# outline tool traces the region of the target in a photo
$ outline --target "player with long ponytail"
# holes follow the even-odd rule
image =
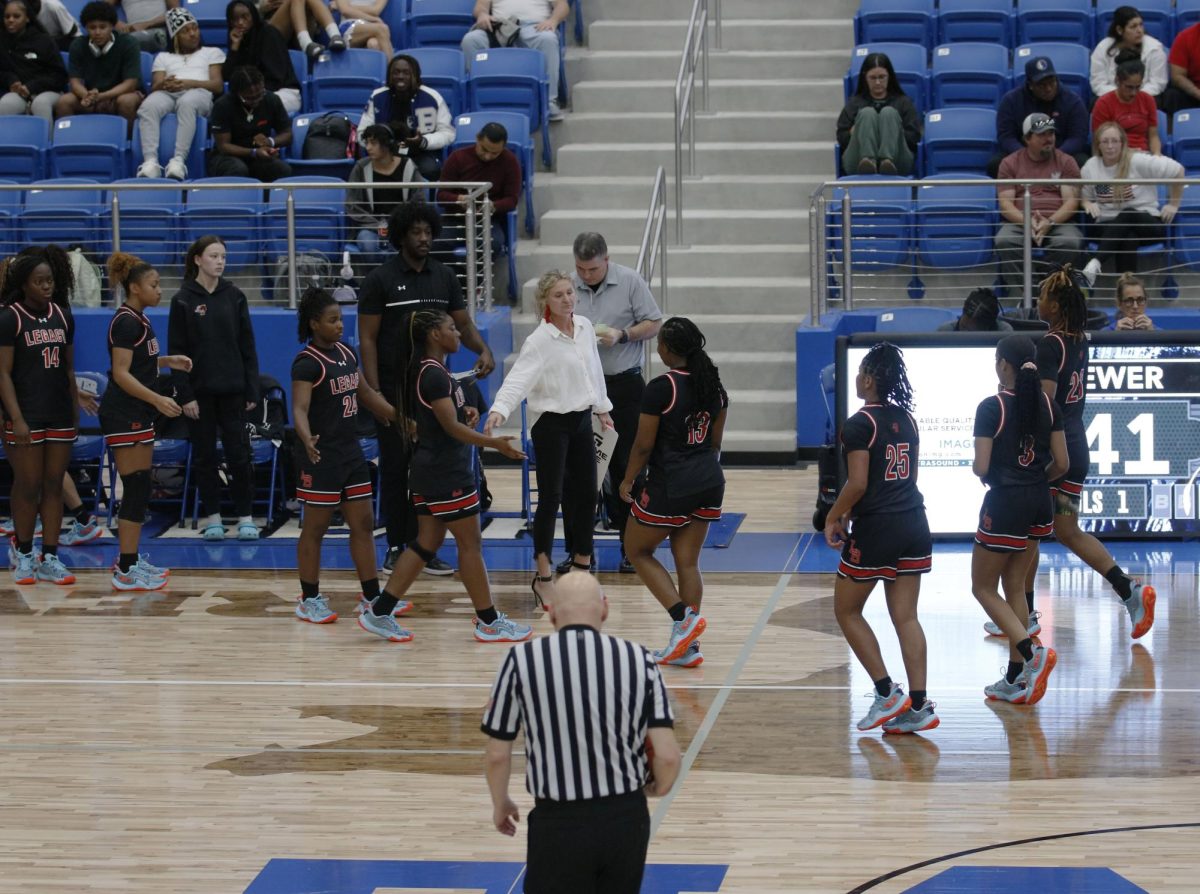
[[[887,341],[873,346],[862,360],[856,379],[856,394],[866,404],[844,423],[841,439],[849,475],[827,518],[824,533],[828,546],[842,549],[834,595],[835,614],[846,640],[874,683],[872,706],[857,725],[861,732],[882,726],[885,733],[915,733],[935,728],[940,722],[926,689],[926,641],[917,613],[921,576],[932,568],[932,543],[922,496],[917,487],[919,432],[912,414],[913,396],[901,351]],[[863,613],[867,600],[878,581],[883,581],[891,619],[899,640],[910,689],[909,695],[889,676],[877,639]]]

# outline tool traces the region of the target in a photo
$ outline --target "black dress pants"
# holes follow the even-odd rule
[[[535,454],[538,493],[533,532],[535,555],[552,556],[555,523],[560,503],[563,509],[564,524],[569,525],[575,536],[573,549],[576,554],[591,556],[593,551],[592,522],[597,487],[596,480],[595,449],[590,409],[565,414],[543,413],[531,430]],[[564,497],[564,480],[571,481],[570,493]]]
[[[538,801],[528,819],[527,867],[524,888],[526,894],[639,894],[649,841],[650,819],[644,794],[640,791],[630,795],[570,802]]]
[[[202,518],[219,513],[221,504],[221,485],[218,471],[217,450],[218,432],[224,450],[225,462],[230,478],[230,490],[237,517],[245,517],[251,514],[253,490],[253,474],[249,438],[245,414],[245,395],[240,393],[225,395],[196,395],[200,418],[188,420],[189,434],[192,446],[192,458],[200,499]]]

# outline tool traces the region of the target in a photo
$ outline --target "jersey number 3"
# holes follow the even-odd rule
[[[910,459],[909,455],[910,445],[906,441],[898,444],[887,444],[885,454],[887,464],[884,477],[886,481],[907,480],[910,475]]]
[[[711,417],[709,411],[702,411],[693,415],[689,415],[685,421],[687,428],[687,445],[699,445],[705,443],[711,422]]]

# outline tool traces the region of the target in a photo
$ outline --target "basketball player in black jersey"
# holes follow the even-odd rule
[[[1054,500],[1054,531],[1056,539],[1106,579],[1115,590],[1130,616],[1132,638],[1137,639],[1145,635],[1153,626],[1156,595],[1155,588],[1129,577],[1097,538],[1079,528],[1078,520],[1081,494],[1090,463],[1090,457],[1083,419],[1087,387],[1088,343],[1085,332],[1087,310],[1084,296],[1075,281],[1071,266],[1067,265],[1042,281],[1038,305],[1039,317],[1049,324],[1049,333],[1038,342],[1036,360],[1043,390],[1058,404],[1062,413],[1070,466],[1064,475],[1051,483]],[[1035,546],[1026,577],[1026,595],[1031,607],[1039,555]]]
[[[159,376],[159,369],[191,370],[191,360],[185,355],[161,355],[157,338],[144,309],[158,306],[162,297],[159,273],[149,264],[129,254],[117,252],[107,262],[109,283],[122,288],[126,300],[113,316],[107,335],[111,366],[108,385],[100,404],[100,425],[123,485],[118,521],[119,558],[113,569],[112,588],[125,591],[159,590],[166,584],[170,571],[150,564],[138,551],[140,535],[150,497],[155,424],[159,414],[172,419],[181,415],[182,409],[166,391],[172,391],[169,378]]]
[[[974,426],[974,472],[988,487],[981,508],[972,559],[972,592],[995,624],[1010,638],[1010,661],[1004,678],[984,688],[987,698],[1021,704],[1034,704],[1043,697],[1049,675],[1058,660],[1055,651],[1034,643],[1027,631],[1028,607],[1024,592],[1028,548],[1053,532],[1053,508],[1047,482],[1067,470],[1067,449],[1062,418],[1055,402],[1040,389],[1033,341],[1025,335],[1010,335],[997,345],[995,367],[1001,390],[978,404]],[[998,582],[1002,583],[1007,602],[999,595]]]
[[[844,423],[841,438],[847,465],[847,480],[827,518],[824,533],[829,546],[842,549],[834,595],[835,613],[846,640],[874,682],[873,705],[857,726],[862,732],[883,725],[885,733],[910,733],[930,730],[941,723],[926,692],[926,641],[917,613],[921,576],[931,569],[932,543],[921,493],[917,488],[919,433],[912,415],[912,393],[901,351],[887,342],[873,346],[862,361],[856,379],[856,394],[867,403]],[[876,638],[862,611],[877,581],[883,581],[889,612],[901,646],[911,697],[889,676]]]
[[[339,507],[350,531],[349,547],[362,589],[361,611],[380,594],[373,535],[372,492],[370,473],[360,445],[356,422],[360,402],[380,419],[395,420],[395,410],[381,395],[368,387],[352,350],[341,341],[344,329],[341,310],[329,291],[309,287],[299,301],[298,322],[300,340],[308,344],[294,359],[291,372],[294,427],[303,452],[298,458],[297,499],[306,506],[296,553],[302,595],[294,613],[301,620],[319,624],[335,622],[338,617],[321,593],[319,583],[321,543],[334,513]]]
[[[637,433],[619,490],[621,498],[631,504],[631,515],[636,523],[625,526],[625,552],[640,577],[673,620],[668,646],[654,652],[657,663],[696,668],[704,661],[698,638],[707,625],[700,612],[704,586],[698,560],[710,523],[720,519],[725,480],[719,457],[729,400],[720,380],[718,370],[705,350],[706,338],[690,319],[674,316],[663,325],[657,336],[657,352],[669,371],[647,383],[642,399]],[[657,546],[669,537],[679,588],[663,565],[653,556]],[[635,496],[635,481],[649,463],[646,481]]]
[[[358,617],[361,628],[394,642],[411,641],[412,633],[397,626],[393,614],[398,602],[441,546],[448,530],[453,533],[458,552],[459,572],[475,611],[474,638],[481,642],[519,642],[532,636],[532,627],[514,622],[494,608],[483,554],[479,521],[480,501],[473,464],[473,446],[496,449],[510,458],[521,459],[526,455],[511,443],[512,437],[493,437],[476,431],[480,413],[466,403],[462,388],[445,366],[446,356],[457,351],[462,340],[453,318],[442,310],[418,310],[408,317],[408,362],[401,372],[397,394],[401,437],[412,456],[408,484],[418,521],[418,535],[399,558],[382,594]]]
[[[11,497],[14,532],[9,558],[15,584],[33,584],[40,580],[65,585],[74,584],[75,578],[57,557],[62,516],[62,483],[78,428],[78,402],[73,360],[74,322],[66,302],[72,280],[69,262],[61,247],[51,246],[26,249],[0,267],[0,408],[2,412],[4,445],[14,476]],[[32,545],[39,510],[43,521],[41,557],[35,556]]]

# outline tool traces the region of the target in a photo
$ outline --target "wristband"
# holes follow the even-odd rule
[[[629,342],[629,337],[628,330],[622,328],[620,337],[618,343],[624,344]]]
[[[252,147],[251,156],[253,158],[257,156],[258,148],[256,147]]]

